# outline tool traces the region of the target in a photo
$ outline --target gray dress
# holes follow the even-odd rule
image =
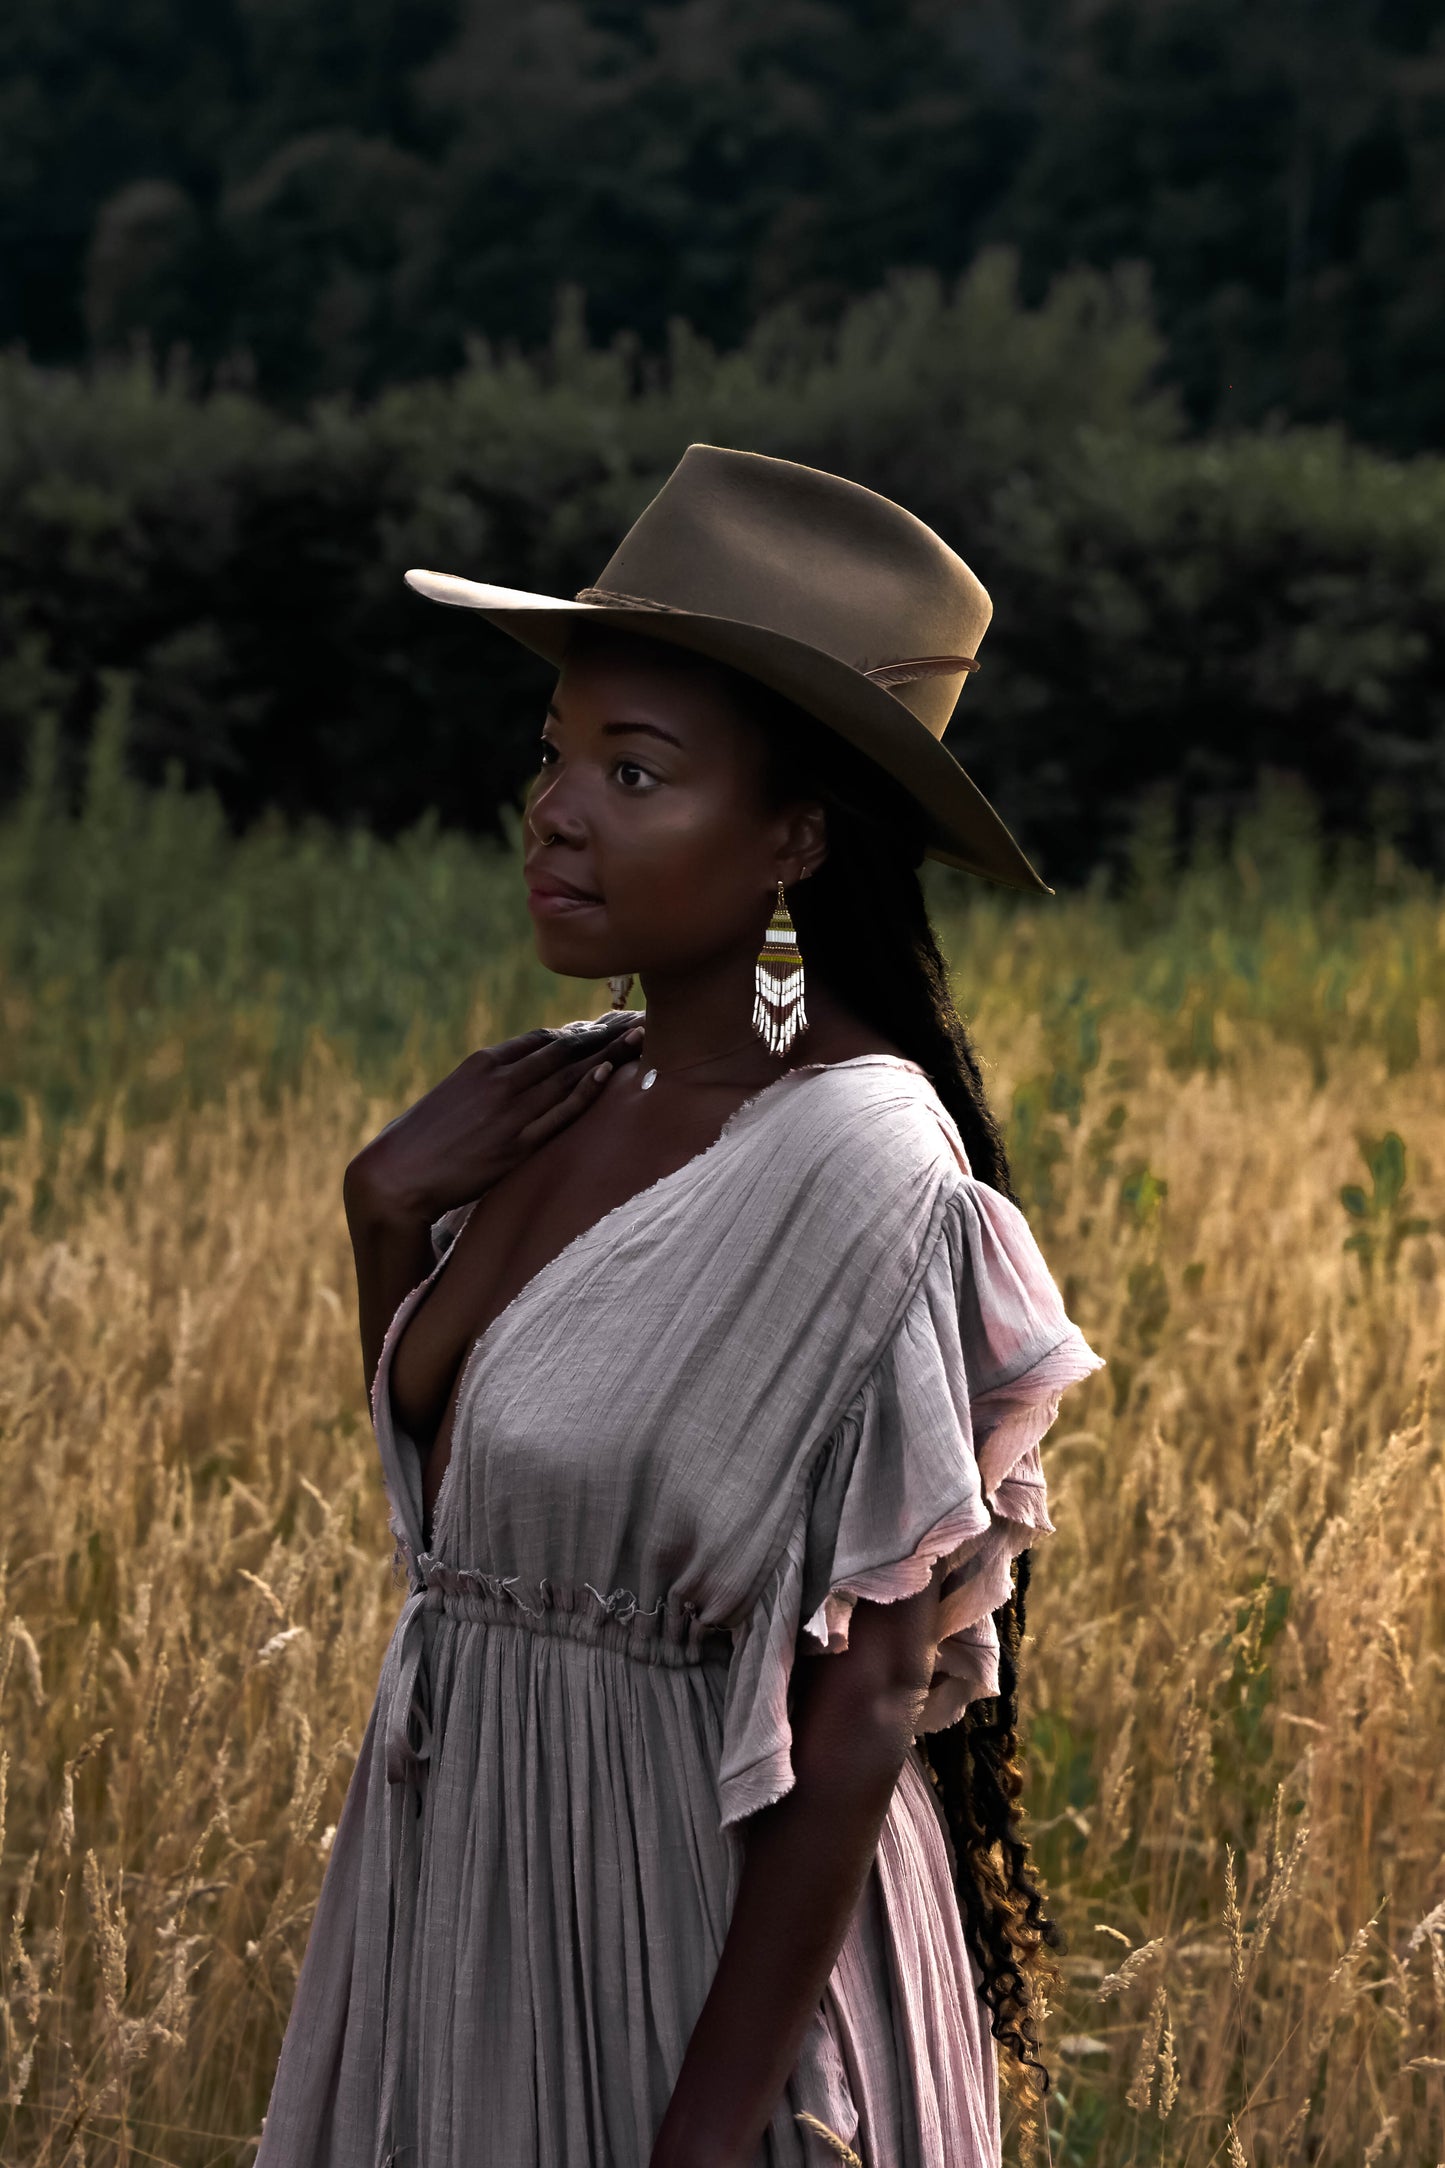
[[[1038,1449],[1064,1386],[1101,1365],[1071,1321],[1020,1212],[969,1173],[959,1134],[922,1070],[894,1056],[789,1071],[735,1113],[714,1145],[576,1237],[477,1338],[466,1362],[431,1550],[423,1550],[420,1457],[390,1415],[390,1355],[429,1278],[397,1310],[376,1373],[372,1409],[399,1548],[411,1579],[333,1844],[263,2127],[260,2168],[643,2168],[719,1958],[743,1860],[740,1825],[791,1787],[789,1683],[797,1658],[846,1648],[852,1603],[916,1593],[941,1555],[952,1560],[937,1668],[920,1729],[940,1728],[998,1683],[992,1613],[1007,1593],[1010,1558],[1049,1527]],[[815,2116],[874,2168],[998,2168],[1000,2146],[994,2047],[960,1926],[942,1823],[915,1748],[904,1765],[863,1897],[757,2160],[758,2168],[836,2168],[836,2153],[798,2117]],[[467,1207],[434,1230],[440,1273]]]

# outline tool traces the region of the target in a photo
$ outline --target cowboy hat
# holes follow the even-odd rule
[[[1052,894],[984,795],[940,741],[992,613],[990,598],[969,567],[922,522],[890,500],[846,479],[784,459],[694,443],[628,532],[595,585],[568,600],[425,570],[407,571],[408,584],[433,601],[472,609],[560,668],[570,632],[579,621],[607,624],[700,653],[750,675],[834,730],[894,778],[921,807],[927,822],[926,855],[1004,885]]]

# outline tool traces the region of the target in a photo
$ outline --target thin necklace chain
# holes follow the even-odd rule
[[[667,1074],[669,1078],[688,1072],[711,1061],[722,1059],[729,1054],[742,1050],[752,1044],[757,1035],[753,1034],[746,1040],[690,1063],[669,1068]],[[654,1065],[645,1072],[639,1088],[648,1089],[658,1078],[658,1070]]]

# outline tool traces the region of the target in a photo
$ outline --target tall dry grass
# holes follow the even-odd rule
[[[1266,1038],[1240,1041],[1227,1070],[1182,1079],[1163,1071],[1143,1035],[1132,1046],[1131,1128],[1151,1172],[1111,1195],[1092,1164],[1089,1124],[1082,1124],[1047,1247],[1089,1338],[1112,1365],[1064,1408],[1048,1453],[1057,1539],[1039,1561],[1030,1680],[1039,1843],[1070,1941],[1066,1992],[1053,2029],[1060,2095],[1052,2120],[1062,2158],[1082,2162],[1433,2163],[1445,2157],[1445,1485],[1436,1368],[1443,1338],[1445,1131],[1436,1061],[1393,1079],[1364,1051],[1314,1086],[1306,1059]],[[1369,1220],[1373,1259],[1343,1246],[1361,1226],[1342,1211],[1339,1190],[1356,1174],[1357,1134],[1390,1126],[1413,1141],[1411,1194]],[[1384,1254],[1405,1221],[1429,1216],[1434,1227]]]
[[[1435,1372],[1445,1260],[1445,913],[1426,892],[1331,921],[1328,900],[1262,913],[1247,938],[1218,903],[1258,878],[1242,857],[1125,920],[1099,897],[947,913],[948,944],[1041,1241],[1073,1314],[1110,1366],[1069,1396],[1047,1450],[1058,1536],[1038,1554],[1027,1659],[1036,1842],[1070,1943],[1060,2004],[1049,2016],[1048,2140],[1055,2162],[1356,2166],[1445,2160],[1445,1486]],[[287,1070],[234,1042],[219,1066],[206,1007],[206,1090],[181,1090],[197,1067],[185,997],[142,1024],[121,1004],[110,1049],[60,1111],[27,1081],[0,1152],[0,1671],[4,1674],[0,2158],[21,2165],[249,2161],[321,1873],[397,1599],[362,1388],[339,1176],[352,1149],[436,1069],[400,1040],[379,1068],[335,1036],[314,1038]],[[451,1051],[579,1010],[575,988],[539,994],[523,960],[490,961],[481,996],[448,1027]],[[56,980],[11,966],[6,1015],[66,1043],[44,1010]]]

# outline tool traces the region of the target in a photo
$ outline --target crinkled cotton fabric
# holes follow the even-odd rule
[[[1021,1212],[970,1173],[960,1135],[921,1067],[897,1056],[791,1070],[734,1113],[714,1145],[577,1236],[486,1328],[467,1355],[430,1548],[423,1544],[420,1456],[391,1413],[389,1371],[397,1337],[445,1263],[468,1206],[432,1231],[437,1264],[392,1320],[375,1380],[372,1411],[397,1541],[410,1581],[333,1843],[265,2119],[256,2168],[643,2168],[718,1962],[743,1864],[746,1821],[791,1788],[790,1684],[797,1664],[846,1651],[853,1604],[917,1593],[946,1556],[944,1635],[920,1731],[943,1728],[998,1685],[993,1611],[1008,1593],[1011,1558],[1050,1529],[1039,1449],[1065,1387],[1101,1366],[1063,1304]],[[953,1889],[945,1828],[915,1746],[905,1761],[861,1901],[757,2158],[757,2168],[829,2168],[838,2156],[799,2116],[815,2116],[873,2168],[999,2168],[996,2055]]]

